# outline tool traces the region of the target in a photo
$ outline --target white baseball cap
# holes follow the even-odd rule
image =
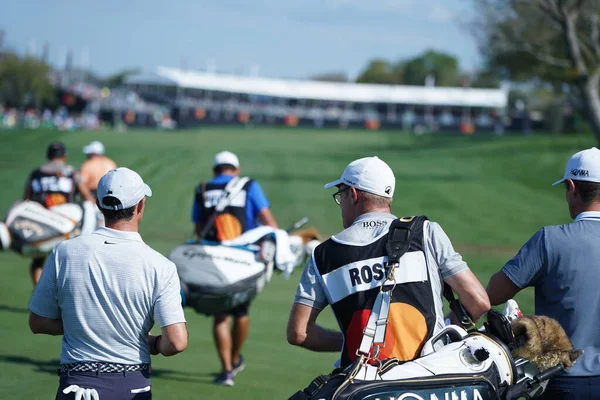
[[[104,146],[101,142],[97,141],[94,141],[89,144],[88,145],[83,147],[83,153],[86,154],[96,154],[103,155],[105,151],[105,147]]]
[[[580,181],[583,181],[600,183],[600,150],[593,146],[592,148],[584,150],[574,154],[568,161],[563,178],[552,185],[555,186],[569,179]]]
[[[120,210],[132,207],[139,203],[143,198],[152,196],[152,191],[150,188],[134,170],[123,167],[108,171],[99,181],[97,191],[98,203],[101,208],[111,210]],[[118,199],[121,204],[115,206],[109,205],[104,205],[102,201],[105,197],[114,197]]]
[[[393,172],[389,166],[383,161],[377,157],[368,157],[354,160],[345,168],[340,179],[327,184],[323,187],[326,189],[342,184],[355,187],[357,189],[387,198],[392,198],[395,190],[395,177]]]
[[[214,158],[213,167],[215,167],[219,165],[227,164],[232,165],[237,168],[239,168],[239,160],[237,156],[233,153],[228,151],[224,151],[217,153]]]

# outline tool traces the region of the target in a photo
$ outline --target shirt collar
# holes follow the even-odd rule
[[[224,174],[220,174],[213,178],[212,182],[219,183],[223,183],[228,182],[235,177],[233,176],[235,175]]]
[[[359,223],[362,221],[370,219],[394,219],[398,218],[394,215],[390,213],[380,212],[370,212],[361,215],[355,219],[352,225]]]
[[[143,242],[142,238],[138,232],[134,232],[117,230],[105,227],[98,227],[94,233],[113,238],[120,239],[132,240],[134,241]]]
[[[589,220],[600,221],[600,212],[596,211],[586,211],[588,212],[583,212],[578,215],[575,219],[574,222],[578,222],[584,220]]]

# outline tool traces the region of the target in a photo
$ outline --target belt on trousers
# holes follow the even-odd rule
[[[125,364],[107,363],[101,362],[77,362],[79,363],[66,364],[62,364],[60,368],[60,373],[77,372],[88,372],[111,373],[133,372],[138,371],[145,371],[150,368],[150,364],[133,364],[131,365]]]

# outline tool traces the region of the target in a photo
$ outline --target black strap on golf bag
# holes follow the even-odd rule
[[[311,400],[315,394],[319,393],[322,397],[326,397],[324,392],[328,392],[330,398],[344,381],[347,374],[342,370],[338,368],[328,375],[321,375],[316,378],[303,390],[297,392],[287,400]],[[330,388],[324,388],[329,384]]]
[[[388,270],[399,264],[401,257],[408,251],[413,233],[413,225],[418,221],[422,219],[428,219],[423,216],[417,216],[415,217],[406,217],[394,220],[390,226],[388,234],[388,240],[386,244],[386,248],[388,259]],[[386,271],[389,275],[390,271]]]
[[[401,218],[393,221],[390,227],[387,246],[386,247],[388,254],[388,266],[398,263],[400,258],[408,249],[412,235],[412,228],[415,223],[422,219],[428,219],[424,216],[417,216],[415,217]],[[467,331],[477,329],[471,317],[459,300],[455,298],[452,288],[448,284],[444,282],[444,287],[443,292],[444,296],[449,303],[451,309],[461,324]]]
[[[468,332],[476,330],[476,326],[468,312],[460,302],[454,295],[452,288],[444,281],[444,296],[449,303],[450,308],[458,320],[461,326]]]

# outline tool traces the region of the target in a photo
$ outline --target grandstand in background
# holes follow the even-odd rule
[[[467,134],[477,131],[503,131],[505,126],[504,118],[508,102],[508,92],[500,89],[429,87],[326,82],[227,75],[162,67],[127,78],[124,89],[134,92],[146,104],[156,104],[169,109],[173,119],[179,128],[192,127],[210,124],[260,124],[336,128],[352,127],[372,129],[387,128],[412,130],[416,132],[435,131],[460,131]],[[115,110],[116,113],[124,113],[127,125],[146,125],[153,120],[144,109]]]

